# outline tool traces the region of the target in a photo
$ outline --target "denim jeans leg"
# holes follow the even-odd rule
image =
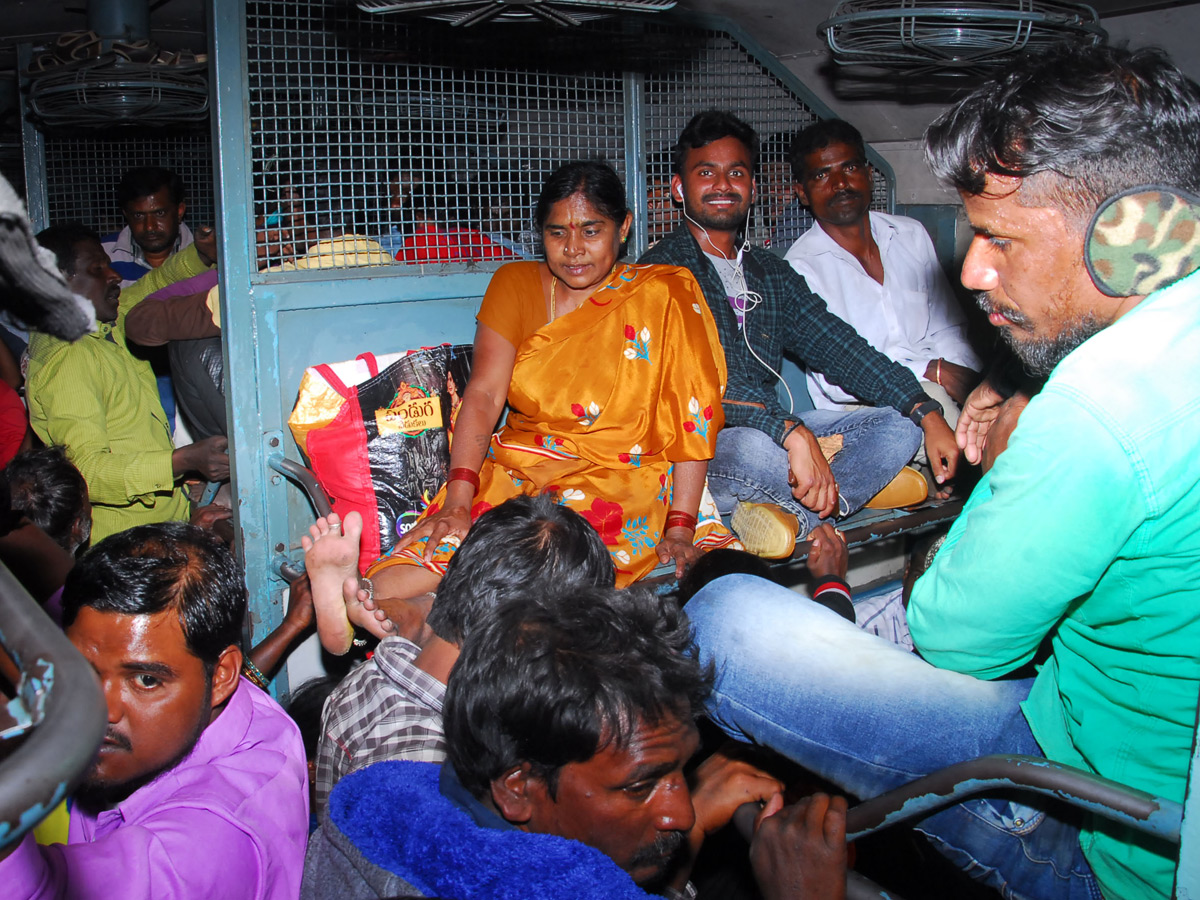
[[[914,457],[923,439],[923,430],[891,407],[858,409],[850,411],[812,410],[800,414],[804,425],[819,437],[835,434],[844,435],[843,447],[833,459],[831,469],[838,484],[840,497],[845,500],[843,515],[857,511],[881,490]]]
[[[714,665],[715,683],[708,707],[712,720],[734,738],[767,745],[860,798],[870,797],[954,763],[991,753],[1041,754],[1019,710],[1031,680],[989,682],[934,667],[889,642],[868,633],[801,596],[760,579],[738,575],[715,580],[686,605],[702,661]],[[974,876],[1011,897],[1090,899],[1100,896],[1079,845],[1077,825],[1005,800],[973,800],[928,818],[919,826],[944,853]]]
[[[788,465],[787,452],[764,432],[748,427],[731,427],[722,429],[717,438],[714,458],[710,462],[707,475],[710,490],[722,515],[729,515],[740,501],[776,503],[801,519],[801,534],[807,535],[820,521],[816,514],[802,506],[792,495],[788,480]]]

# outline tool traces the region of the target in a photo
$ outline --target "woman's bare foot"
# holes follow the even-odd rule
[[[349,512],[344,523],[334,512],[328,517],[320,517],[309,530],[310,536],[301,537],[301,544],[305,552],[305,563],[311,586],[318,633],[322,646],[331,654],[342,655],[349,650],[353,640],[353,631],[343,590],[343,584],[351,579],[357,585],[362,520],[358,512]]]
[[[435,598],[435,593],[431,591],[408,598],[377,598],[379,609],[377,613],[388,616],[388,626],[396,633],[419,645],[423,647],[429,633],[425,622]]]
[[[360,578],[352,577],[344,581],[342,587],[342,595],[345,602],[346,614],[351,622],[369,632],[377,638],[382,639],[395,633],[396,628],[385,611],[380,606],[373,594],[373,590],[364,589]]]

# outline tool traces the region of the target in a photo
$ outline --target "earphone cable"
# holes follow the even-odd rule
[[[703,232],[710,247],[729,263],[733,265],[736,279],[740,284],[740,292],[734,297],[742,303],[742,313],[741,331],[745,345],[752,356],[757,361],[772,374],[783,387],[788,397],[789,403],[788,415],[794,414],[794,397],[786,381],[781,374],[763,360],[751,345],[748,336],[748,322],[749,312],[764,301],[761,295],[748,289],[742,264],[742,254],[751,247],[747,234],[750,218],[750,209],[748,208],[742,246],[738,250],[735,259],[731,260],[712,240],[704,226],[688,215],[685,204],[682,211],[685,218]]]

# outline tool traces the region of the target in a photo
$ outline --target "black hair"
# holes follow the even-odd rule
[[[442,639],[458,645],[503,602],[573,588],[612,587],[615,582],[615,568],[611,557],[597,531],[584,518],[549,495],[514,497],[481,515],[449,563],[427,619],[430,628]]]
[[[710,109],[697,114],[687,123],[675,145],[672,166],[674,174],[682,176],[684,163],[687,153],[727,137],[734,137],[747,148],[751,157],[749,161],[752,171],[757,169],[760,149],[759,137],[752,127],[728,111]]]
[[[241,631],[246,611],[247,592],[242,572],[227,547],[211,532],[182,522],[168,522],[135,527],[107,537],[90,550],[69,573],[62,594],[64,627],[69,627],[82,607],[127,615],[154,614],[171,608],[176,613],[189,651],[201,661],[210,676],[221,655],[230,645],[241,646]]]
[[[817,121],[800,131],[793,140],[788,151],[788,159],[795,182],[803,182],[805,157],[834,143],[840,143],[857,148],[864,158],[866,153],[864,140],[859,130],[846,121],[838,119],[827,119]]]
[[[280,704],[297,725],[300,731],[307,759],[311,760],[315,759],[321,733],[321,723],[324,704],[341,680],[335,676],[328,675],[309,679],[287,694],[282,700]]]
[[[907,604],[916,581],[929,569],[945,541],[949,531],[948,527],[933,531],[918,538],[911,545],[902,582],[902,595],[904,604]]]
[[[483,799],[494,779],[524,763],[545,780],[553,798],[562,765],[588,760],[609,743],[625,747],[641,721],[651,726],[672,718],[689,723],[701,714],[711,687],[711,671],[698,663],[687,619],[673,602],[643,589],[590,589],[558,592],[505,604],[470,635],[450,676],[444,704],[444,719],[448,756],[464,788]]]
[[[554,170],[543,185],[536,204],[535,219],[538,231],[542,231],[553,205],[581,192],[588,201],[601,215],[620,226],[629,212],[625,190],[615,170],[609,164],[596,160],[580,160],[563,164]]]
[[[84,505],[88,495],[87,484],[79,471],[68,459],[63,448],[59,445],[22,452],[13,458],[2,473],[9,486],[12,508],[21,512],[60,546],[69,552],[74,552],[78,539],[86,543],[90,530],[90,518],[86,528],[77,535],[75,525],[84,515]]]
[[[75,265],[78,245],[85,241],[101,241],[98,233],[79,222],[69,222],[51,226],[36,234],[36,241],[54,254],[57,266],[64,275],[68,277],[75,275]]]
[[[934,121],[925,132],[926,158],[938,179],[968,195],[982,195],[987,174],[1032,180],[1021,184],[1022,202],[1031,206],[1059,206],[1083,227],[1106,197],[1145,183],[1175,186],[1194,192],[1200,190],[1200,87],[1185,75],[1160,51],[1067,45],[1019,58]]]
[[[714,549],[703,554],[688,570],[678,584],[677,600],[680,605],[684,605],[703,588],[713,581],[730,574],[740,574],[751,575],[770,581],[774,580],[772,568],[764,559],[744,551],[725,547]]]
[[[127,170],[120,180],[116,189],[116,197],[118,205],[122,209],[130,202],[156,193],[165,187],[168,188],[172,204],[176,205],[186,202],[186,190],[181,178],[174,171],[158,166],[144,166]]]

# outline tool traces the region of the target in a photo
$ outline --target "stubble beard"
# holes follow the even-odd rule
[[[718,213],[710,210],[702,205],[700,209],[695,210],[685,207],[686,215],[696,223],[706,229],[725,232],[740,232],[747,222],[751,204],[747,203],[743,208],[732,208],[727,211]]]
[[[1109,323],[1101,320],[1091,312],[1075,317],[1063,325],[1054,338],[1040,338],[1020,335],[1031,335],[1032,329],[1029,318],[1017,310],[999,307],[992,303],[985,292],[977,292],[976,301],[986,313],[999,312],[1008,318],[1011,324],[999,327],[999,332],[1030,374],[1039,378],[1046,378],[1062,360],[1087,340],[1104,329]]]
[[[639,850],[630,861],[628,869],[632,871],[647,865],[662,865],[653,876],[639,881],[638,886],[648,893],[654,894],[659,892],[668,885],[679,868],[686,860],[689,850],[688,837],[684,832],[678,831],[660,833],[652,844]]]
[[[164,773],[176,767],[191,753],[209,722],[209,716],[202,714],[211,707],[212,685],[210,677],[203,706],[192,733],[182,749],[169,761],[150,772],[122,781],[108,780],[96,774],[97,763],[90,767],[83,782],[74,794],[75,801],[83,809],[94,814],[113,807]],[[126,738],[123,743],[129,744]]]

